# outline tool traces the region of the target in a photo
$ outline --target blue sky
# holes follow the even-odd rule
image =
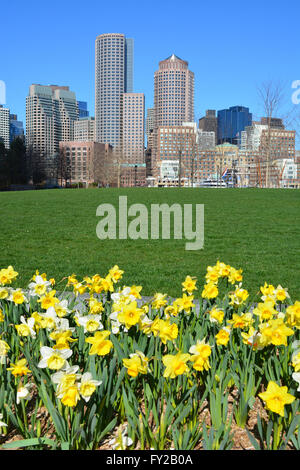
[[[153,76],[159,62],[173,53],[189,62],[189,67],[195,74],[195,119],[201,117],[207,109],[221,109],[236,105],[248,106],[255,119],[259,119],[263,112],[258,95],[257,88],[266,80],[280,81],[284,85],[285,101],[284,106],[289,108],[291,104],[292,82],[300,79],[299,0],[288,0],[281,2],[254,0],[244,3],[239,0],[215,1],[190,0],[185,2],[181,0],[124,1],[114,0],[110,2],[90,0],[83,2],[53,0],[49,2],[15,0],[14,2],[3,2],[1,6],[1,42],[0,79],[6,82],[6,105],[25,122],[25,101],[30,83],[69,85],[71,90],[76,92],[77,99],[87,101],[90,115],[94,115],[94,48],[96,35],[118,31],[135,40],[134,69],[134,91],[145,93],[147,108],[153,105]]]

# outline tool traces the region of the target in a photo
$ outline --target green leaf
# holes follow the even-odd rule
[[[56,442],[53,440],[46,438],[33,438],[31,439],[19,440],[15,441],[2,445],[3,450],[4,449],[8,449],[26,447],[40,445],[47,445],[52,447],[56,447]]]

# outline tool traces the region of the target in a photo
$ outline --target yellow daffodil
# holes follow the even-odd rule
[[[296,301],[293,305],[288,306],[286,310],[286,322],[288,326],[293,327],[300,329],[300,301]]]
[[[195,306],[193,302],[194,296],[190,295],[186,295],[184,292],[183,295],[181,298],[176,299],[176,300],[174,303],[180,312],[183,311],[190,313],[191,309]]]
[[[68,330],[64,331],[54,331],[50,333],[50,338],[57,342],[56,343],[53,347],[53,349],[58,349],[60,350],[65,349],[69,349],[69,343],[71,342],[75,342],[78,340],[77,339],[72,338],[72,332],[71,330]]]
[[[257,307],[253,309],[253,313],[258,316],[259,316],[260,320],[260,322],[267,321],[271,319],[278,314],[274,307],[274,303],[271,299],[262,303],[258,303]]]
[[[284,407],[286,404],[290,404],[295,400],[294,396],[288,393],[288,388],[285,386],[279,386],[274,381],[270,381],[265,392],[260,393],[258,396],[264,401],[266,405],[266,409],[270,411],[280,415],[280,416],[284,416]]]
[[[165,343],[166,345],[167,340],[172,341],[177,338],[178,334],[178,328],[176,324],[177,323],[170,323],[170,320],[166,320],[160,319],[157,317],[153,322],[151,326],[151,331],[153,332],[154,336],[159,336],[164,345]]]
[[[154,296],[152,303],[152,308],[155,309],[159,309],[167,304],[167,299],[166,301],[167,294],[157,293]]]
[[[194,290],[197,290],[196,283],[197,283],[197,279],[192,277],[188,275],[189,276],[186,276],[185,280],[182,284],[183,288],[183,291],[187,291],[190,295]]]
[[[198,371],[208,370],[210,368],[209,361],[209,357],[211,354],[211,347],[210,345],[205,343],[205,340],[200,341],[199,339],[196,344],[190,347],[189,352],[191,354],[190,361],[193,362],[193,368]]]
[[[92,344],[92,346],[89,352],[89,355],[93,355],[96,354],[100,356],[108,355],[113,345],[111,341],[106,339],[110,334],[110,331],[103,330],[105,331],[98,331],[93,335],[95,336],[87,338],[84,340],[88,343]]]
[[[134,301],[129,304],[123,306],[122,310],[117,316],[118,321],[124,324],[125,324],[126,328],[128,329],[137,324],[139,324],[138,323],[143,312],[139,307],[138,309],[137,303],[138,302]]]
[[[46,310],[50,308],[50,307],[54,307],[56,303],[59,303],[59,299],[56,297],[55,296],[56,291],[54,290],[52,290],[46,294],[39,299],[38,300],[41,304],[42,309]]]
[[[228,343],[230,339],[230,329],[226,327],[225,327],[221,329],[220,329],[218,333],[215,336],[217,345],[221,345],[226,346]]]
[[[287,337],[293,335],[294,331],[291,328],[287,327],[282,318],[274,319],[266,323],[260,324],[259,327],[261,335],[259,341],[262,346],[267,346],[271,344],[278,346],[282,345],[287,346]]]
[[[162,360],[164,365],[166,366],[166,368],[164,372],[164,377],[168,378],[172,378],[172,379],[179,375],[181,375],[188,372],[190,370],[189,369],[186,363],[190,359],[190,355],[188,354],[184,354],[180,352],[179,352],[175,355],[167,355],[163,356]]]
[[[220,324],[222,324],[224,317],[225,314],[223,310],[218,309],[217,307],[213,307],[208,313],[209,313],[209,317],[211,322],[213,323],[216,322]]]
[[[241,315],[236,314],[234,313],[228,323],[231,324],[232,328],[238,328],[242,329],[249,328],[253,322],[252,314],[250,313],[245,313]]]
[[[123,270],[119,269],[118,265],[114,265],[109,271],[109,275],[110,275],[113,282],[116,283],[121,279],[124,272]]]
[[[28,370],[26,359],[20,359],[22,360],[18,360],[15,364],[11,362],[11,366],[6,369],[9,370],[10,370],[13,376],[14,375],[15,377],[20,376],[25,376],[29,373],[31,372],[29,368]]]
[[[126,367],[128,375],[129,375],[136,378],[139,373],[143,374],[147,374],[148,370],[148,358],[140,351],[136,351],[136,353],[130,354],[130,358],[124,358],[123,361],[123,365]]]
[[[66,390],[62,396],[61,399],[62,404],[69,407],[74,407],[78,404],[77,403],[80,398],[79,388],[78,384],[74,384],[66,389]]]
[[[217,297],[219,292],[218,289],[218,287],[212,282],[208,282],[210,283],[205,284],[202,293],[202,298],[209,299],[213,299]]]

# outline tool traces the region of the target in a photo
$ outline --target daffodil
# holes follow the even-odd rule
[[[26,321],[25,317],[21,316],[20,318],[21,322],[20,324],[16,325],[15,326],[19,336],[29,337],[35,338],[36,336],[36,332],[34,328],[35,322],[35,318],[31,317]]]
[[[191,309],[195,306],[193,302],[194,296],[192,295],[186,295],[184,292],[183,295],[181,298],[176,299],[176,300],[174,303],[178,309],[180,311],[184,311],[188,313],[190,313]]]
[[[52,382],[57,385],[56,396],[57,394],[58,398],[62,398],[67,389],[75,384],[77,380],[81,377],[81,374],[78,374],[79,366],[75,365],[70,367],[69,366],[54,373],[51,377]]]
[[[274,307],[274,303],[272,300],[268,300],[262,303],[258,303],[258,306],[253,309],[253,314],[258,315],[261,322],[270,320],[271,319],[278,313]]]
[[[23,289],[17,289],[12,291],[10,296],[9,299],[17,305],[20,305],[28,301],[22,290]]]
[[[93,314],[91,315],[78,316],[77,319],[78,325],[83,326],[84,328],[84,332],[87,332],[92,333],[98,330],[99,330],[103,329],[103,325],[100,320],[101,320],[101,316]]]
[[[76,382],[75,384],[67,388],[63,394],[61,398],[61,400],[62,404],[68,407],[75,407],[80,399],[79,386]]]
[[[183,291],[187,291],[190,295],[194,290],[197,290],[196,283],[197,283],[197,279],[192,277],[188,275],[189,276],[186,276],[185,280],[182,284],[183,288]]]
[[[53,349],[57,350],[69,349],[69,343],[78,341],[77,340],[77,339],[72,338],[72,331],[70,330],[67,330],[63,331],[54,331],[49,334],[50,338],[57,342],[56,343],[53,347]]]
[[[205,340],[198,340],[196,344],[190,347],[189,352],[191,355],[190,360],[193,364],[193,368],[198,371],[208,370],[210,368],[209,361],[209,357],[211,354],[211,347],[210,345],[205,343]]]
[[[202,293],[202,298],[209,299],[213,299],[217,297],[219,292],[218,289],[218,287],[212,282],[208,282],[210,283],[205,284]]]
[[[29,373],[31,372],[29,368],[28,370],[26,359],[20,359],[15,363],[11,363],[7,370],[10,370],[13,376],[14,375],[15,377],[20,376],[25,376]]]
[[[286,322],[288,326],[293,327],[300,329],[300,301],[296,301],[293,305],[288,306],[286,310]]]
[[[209,314],[209,318],[212,323],[217,323],[222,324],[224,317],[225,314],[223,310],[216,308],[218,307],[214,307],[208,312]]]
[[[17,273],[12,266],[8,266],[8,268],[4,268],[0,270],[0,284],[4,285],[9,284],[10,284],[15,280],[18,275],[18,271]]]
[[[115,265],[114,267],[109,270],[109,274],[113,282],[116,283],[121,279],[124,272],[124,271],[119,268],[118,265]]]
[[[34,384],[32,383],[26,383],[28,384],[20,385],[17,390],[16,403],[18,404],[23,400],[27,401],[32,399],[33,395]]]
[[[285,386],[279,386],[274,381],[270,381],[265,392],[260,393],[258,396],[265,402],[267,410],[275,413],[281,415],[279,416],[284,416],[284,407],[286,404],[290,404],[295,400],[294,396],[288,393],[288,388]]]
[[[138,323],[143,312],[139,307],[138,309],[137,302],[135,301],[127,305],[124,305],[121,312],[117,315],[118,321],[124,324],[125,324],[126,328],[130,328]]]
[[[0,339],[0,364],[4,364],[6,360],[7,354],[10,349],[10,347],[6,341]]]
[[[68,367],[67,359],[72,355],[72,349],[57,349],[51,348],[47,346],[42,346],[40,350],[42,358],[38,364],[38,367],[43,368],[48,368],[52,370],[59,370],[65,367]]]
[[[229,294],[230,301],[229,304],[235,307],[237,307],[241,305],[246,301],[249,296],[249,294],[247,290],[243,288],[241,283],[236,287],[235,291]]]
[[[53,306],[57,303],[59,303],[59,300],[56,296],[55,298],[56,291],[54,290],[52,290],[48,292],[40,298],[38,300],[41,304],[42,309],[46,310]]]
[[[127,368],[127,372],[130,376],[135,377],[140,373],[143,374],[147,374],[148,370],[148,358],[140,351],[136,351],[136,353],[130,354],[130,358],[124,358],[123,361],[123,365]]]
[[[231,323],[232,328],[238,328],[242,329],[249,328],[253,322],[252,314],[249,312],[241,315],[240,315],[233,313],[232,317],[228,322],[230,325]]]
[[[28,287],[29,291],[29,295],[35,297],[33,296],[38,296],[40,297],[46,294],[47,292],[51,287],[51,282],[46,280],[41,276],[40,275],[36,275],[34,281],[34,282],[29,283]]]
[[[95,391],[97,386],[101,385],[103,381],[96,380],[92,378],[92,374],[89,372],[87,372],[82,375],[80,384],[79,385],[79,392],[82,398],[87,402],[89,401],[92,395]]]
[[[287,337],[288,337],[294,334],[294,332],[291,328],[287,327],[282,318],[273,319],[266,323],[259,324],[259,328],[261,335],[259,339],[261,346],[267,346],[271,344],[278,346],[282,345],[287,346]]]
[[[223,327],[223,328],[219,330],[219,331],[215,336],[217,346],[218,345],[226,346],[228,343],[230,339],[230,329],[227,327]]]
[[[179,351],[176,355],[167,355],[163,356],[162,360],[164,365],[166,366],[166,368],[164,372],[164,377],[168,378],[172,378],[172,379],[189,371],[189,369],[186,363],[190,359],[190,355],[188,354],[184,354]]]
[[[172,341],[177,338],[178,334],[178,328],[176,324],[177,323],[171,323],[170,320],[166,320],[160,319],[157,317],[153,322],[151,326],[151,331],[153,332],[154,336],[159,336],[161,340],[165,345],[167,341],[167,340]]]
[[[112,342],[106,338],[110,335],[110,331],[102,330],[104,331],[96,331],[93,337],[86,338],[85,341],[88,343],[92,344],[92,346],[89,352],[89,355],[93,355],[96,354],[102,356],[109,354],[110,351],[113,346]]]
[[[167,299],[166,301],[167,294],[157,293],[154,296],[152,303],[152,308],[155,309],[159,309],[167,304]]]

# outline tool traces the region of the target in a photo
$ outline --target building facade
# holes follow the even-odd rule
[[[29,94],[26,99],[26,147],[46,159],[50,159],[59,153],[59,141],[69,141],[73,140],[74,130],[74,121],[78,119],[78,108],[75,93],[69,90],[69,87],[53,85],[45,86],[34,84],[29,87]]]
[[[2,141],[6,149],[9,149],[10,141],[10,110],[2,105],[0,105],[0,141]]]
[[[116,148],[120,143],[121,121],[120,111],[121,101],[121,94],[133,91],[133,39],[126,38],[124,34],[115,33],[99,35],[96,39],[95,46],[95,137],[97,142],[108,143]]]
[[[145,97],[143,93],[125,93],[121,95],[121,150],[123,163],[140,164],[145,162],[144,151],[145,121]]]
[[[82,118],[78,120],[74,121],[74,141],[91,141],[89,142],[95,141],[95,121],[94,117],[85,117],[87,118]]]
[[[107,153],[109,153],[111,149],[108,145],[96,142],[65,141],[59,143],[60,153],[63,165],[65,166],[64,176],[67,184],[80,183],[84,185],[101,182],[104,177],[105,167],[105,163],[107,160]]]
[[[87,102],[83,101],[77,101],[78,111],[78,118],[85,118],[89,116],[89,112],[87,108]]]
[[[206,110],[206,112],[205,116],[199,119],[199,129],[205,132],[214,132],[215,136],[215,141],[217,144],[218,132],[218,122],[215,110]]]
[[[241,106],[235,106],[228,109],[219,110],[217,114],[218,124],[218,144],[221,144],[227,142],[235,145],[239,145],[241,138],[241,132],[244,131],[246,126],[251,126],[252,122],[252,114],[250,113],[248,108]]]
[[[153,146],[151,149],[151,157],[152,161],[151,166],[154,173],[159,170],[158,165],[160,158],[161,151],[160,144],[160,132],[163,127],[168,128],[171,126],[180,126],[185,122],[192,122],[194,119],[194,73],[189,70],[187,61],[181,59],[174,54],[166,59],[159,62],[159,68],[154,74],[154,115]]]
[[[20,138],[23,140],[25,140],[23,122],[18,120],[17,115],[13,114],[10,114],[10,131],[9,129],[10,137],[10,143],[12,143],[16,138]]]

